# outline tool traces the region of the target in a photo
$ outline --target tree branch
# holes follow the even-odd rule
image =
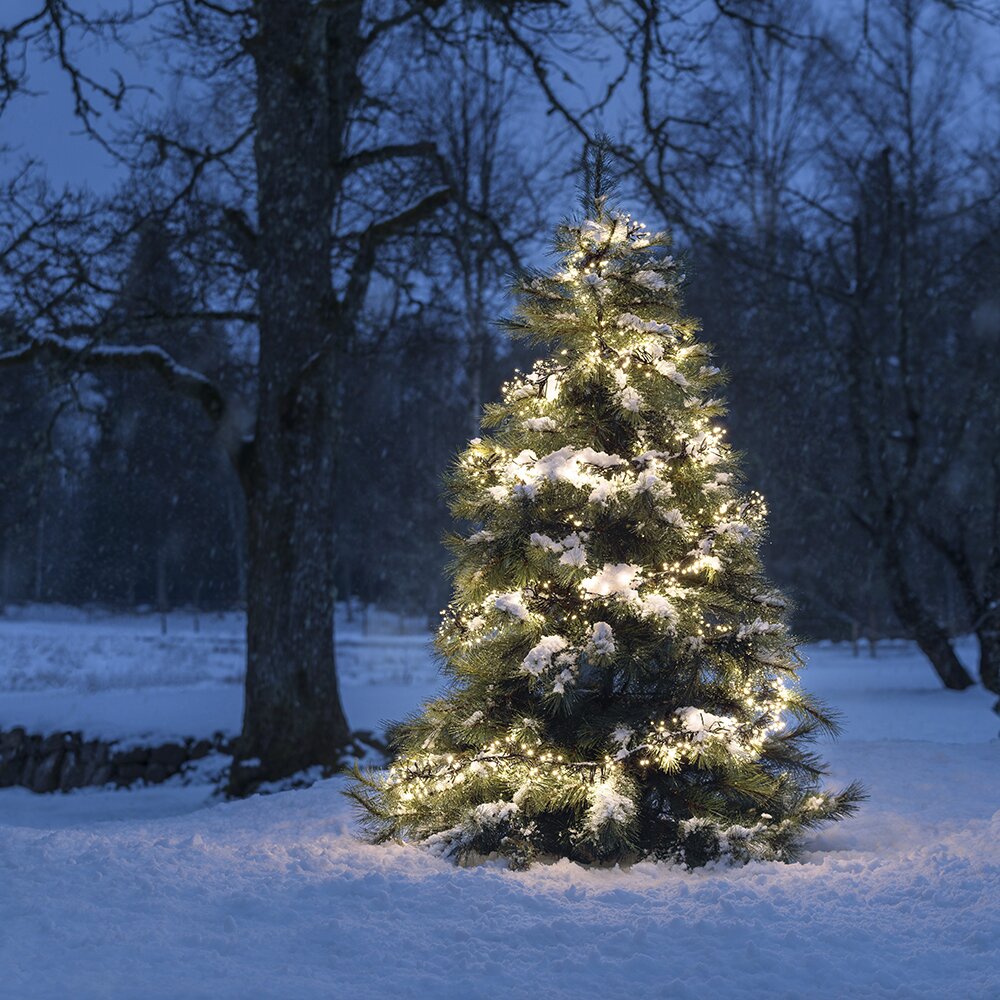
[[[204,375],[182,365],[160,347],[153,345],[131,347],[95,344],[81,339],[66,339],[50,335],[34,336],[22,347],[0,354],[0,370],[38,361],[67,365],[79,372],[96,372],[102,370],[147,371],[156,374],[171,391],[198,403],[216,426],[222,422],[228,411],[227,400],[217,385]]]
[[[436,190],[427,195],[418,202],[394,216],[371,224],[367,229],[340,237],[340,241],[360,240],[363,254],[366,249],[374,249],[388,238],[407,232],[420,222],[429,217],[452,198],[453,190],[449,185]]]
[[[375,164],[398,158],[418,157],[438,158],[438,153],[435,143],[428,141],[409,143],[395,143],[376,148],[361,150],[342,159],[335,163],[336,168],[346,173],[360,169]]]

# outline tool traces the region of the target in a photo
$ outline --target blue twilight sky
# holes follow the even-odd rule
[[[0,146],[8,147],[8,155],[0,164],[2,174],[28,156],[45,164],[48,176],[55,185],[84,185],[100,193],[108,190],[123,176],[121,167],[97,143],[82,134],[79,121],[73,115],[72,97],[63,72],[36,49],[30,61],[28,86],[34,95],[15,100],[0,119]],[[148,43],[148,31],[139,34],[140,50],[128,52],[90,40],[79,48],[79,58],[87,70],[102,80],[112,82],[116,70],[129,82],[150,91],[132,98],[132,107],[166,108],[179,103],[178,87],[164,63],[164,52]],[[980,25],[971,34],[972,54],[969,87],[980,87],[979,75],[997,79],[1000,74],[1000,29]],[[589,90],[596,90],[612,71],[610,66],[577,62],[569,65],[575,79]],[[992,129],[1000,114],[1000,100],[995,94],[991,100],[978,103],[970,127],[976,131]],[[42,0],[2,0],[0,23],[10,23],[37,9]],[[860,0],[821,0],[817,9],[835,15],[857,6]],[[621,99],[605,124],[614,131],[621,119],[629,114],[628,101]],[[537,143],[541,131],[551,141],[559,132],[552,121],[539,121],[540,129],[532,129]],[[80,0],[78,6],[84,10],[108,6],[95,0]],[[537,98],[540,117],[545,111],[540,93]],[[110,123],[114,116],[110,113],[105,120]]]

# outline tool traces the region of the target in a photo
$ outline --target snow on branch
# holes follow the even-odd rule
[[[148,371],[158,375],[170,390],[199,403],[208,416],[217,424],[221,421],[227,411],[227,401],[218,386],[206,376],[181,364],[163,349],[155,345],[134,346],[97,344],[82,338],[64,338],[52,335],[39,335],[31,338],[26,344],[7,352],[0,352],[0,370],[39,360],[69,365],[77,371],[88,372],[111,369],[117,370]]]

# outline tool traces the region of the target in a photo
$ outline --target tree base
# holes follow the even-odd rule
[[[238,740],[233,748],[234,755],[223,791],[227,799],[240,799],[259,793],[264,786],[276,783],[288,788],[308,787],[318,780],[329,778],[336,774],[351,771],[356,763],[367,758],[373,762],[384,760],[387,754],[387,745],[369,730],[357,730],[342,745],[334,748],[332,755],[328,748],[321,754],[302,753],[284,756],[278,763],[272,757],[267,766],[257,757],[241,751]]]

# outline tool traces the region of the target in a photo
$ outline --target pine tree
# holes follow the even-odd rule
[[[436,639],[451,689],[391,733],[395,758],[386,771],[359,772],[351,790],[376,841],[407,837],[464,862],[496,853],[521,867],[542,856],[608,864],[657,857],[696,866],[711,860],[794,859],[804,830],[852,813],[863,796],[856,784],[835,795],[820,788],[821,764],[805,747],[818,730],[834,731],[834,722],[796,684],[797,650],[785,624],[786,602],[764,577],[758,551],[765,525],[765,501],[742,487],[737,460],[718,425],[725,408],[716,393],[723,377],[679,303],[684,274],[668,252],[670,239],[610,207],[603,152],[590,160],[582,220],[560,225],[554,242],[562,264],[556,273],[531,272],[518,277],[512,332],[550,348],[548,355],[504,386],[502,402],[486,407],[483,437],[472,439],[449,478],[453,513],[477,529],[448,540],[455,553],[454,594]]]

